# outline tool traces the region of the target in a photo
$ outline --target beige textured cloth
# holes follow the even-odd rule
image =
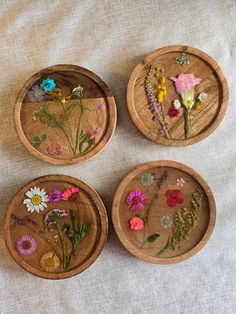
[[[99,0],[95,1],[87,0],[80,1],[0,0],[0,34],[1,38],[0,115],[0,164],[1,216],[0,225],[2,230],[4,209],[11,198],[21,185],[38,176],[54,173],[70,174],[86,181],[100,193],[107,207],[109,214],[114,191],[122,177],[135,166],[145,161],[168,159],[183,162],[197,170],[208,182],[214,194],[217,204],[217,223],[214,233],[207,245],[199,254],[184,262],[176,265],[160,266],[145,263],[135,258],[124,249],[115,235],[110,220],[110,230],[107,243],[100,257],[87,271],[76,277],[62,281],[47,281],[28,274],[15,264],[8,254],[1,236],[0,241],[0,314],[37,313],[78,313],[82,314],[107,313],[151,313],[170,314],[181,313],[207,314],[236,313],[236,252],[235,248],[236,224],[235,206],[236,196],[236,149],[235,145],[236,127],[235,85],[236,79],[236,44],[235,40],[236,28],[236,0],[217,1],[211,0],[154,1],[148,0]],[[32,74],[45,67],[61,63],[77,64],[89,68],[103,78],[115,95],[118,111],[118,126],[110,143],[98,157],[84,164],[67,167],[56,167],[42,162],[30,155],[20,143],[15,133],[12,116],[15,98],[22,85]],[[160,146],[147,140],[135,127],[128,116],[125,97],[127,83],[131,72],[142,56],[159,47],[182,43],[199,48],[214,57],[220,64],[229,82],[231,100],[225,117],[219,128],[208,138],[197,144],[182,148],[169,148]]]

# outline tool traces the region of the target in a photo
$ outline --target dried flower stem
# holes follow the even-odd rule
[[[191,110],[185,109],[185,138],[188,138],[191,130],[192,122],[192,117]]]
[[[157,179],[156,180],[155,188],[151,199],[146,211],[147,223],[146,225],[145,223],[144,229],[143,242],[141,247],[143,247],[143,246],[145,243],[146,236],[147,226],[150,214],[154,201],[159,198],[159,193],[164,184],[165,180],[168,178],[169,174],[169,172],[168,171],[164,171],[164,173]]]
[[[167,241],[164,247],[158,252],[157,256],[158,256],[167,250],[176,250],[180,248],[184,240],[188,240],[190,235],[192,231],[198,224],[198,223],[200,216],[202,201],[202,192],[198,187],[195,192],[193,194],[193,198],[191,202],[191,209],[185,208],[183,208],[181,212],[176,212],[174,216],[175,222],[175,228],[172,235]]]
[[[152,73],[152,68],[153,67],[149,66],[147,74],[144,81],[144,84],[147,97],[150,110],[152,114],[152,119],[160,124],[163,131],[168,139],[171,139],[171,136],[168,129],[167,124],[165,121],[163,111],[161,104],[158,103],[156,97],[155,98],[155,93],[152,86],[151,79],[153,72]]]

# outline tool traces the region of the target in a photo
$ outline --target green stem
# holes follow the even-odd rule
[[[77,149],[79,141],[80,129],[82,118],[84,111],[82,100],[80,97],[80,105],[81,113],[79,118],[78,123],[76,134],[76,140],[75,151],[76,153]]]
[[[69,144],[74,156],[76,157],[77,155],[71,142],[69,137],[67,133],[62,126],[60,127],[64,134]]]
[[[63,233],[58,222],[56,220],[56,225],[58,233],[62,248],[63,256],[63,268],[66,269],[69,265],[67,263],[67,253],[65,240],[63,234]]]
[[[152,206],[154,202],[156,193],[156,186],[151,200],[146,211],[147,220],[147,224],[144,225],[144,229],[143,240],[141,247],[142,248],[144,246],[146,237],[147,227],[148,222],[151,209]]]
[[[76,157],[76,152],[73,146],[73,139],[71,130],[69,126],[68,125],[69,133],[69,137],[68,135],[66,131],[65,131],[63,127],[60,128],[62,129],[64,134],[66,137],[68,142],[75,157]],[[62,102],[60,101],[58,102],[61,104],[66,120],[67,121],[68,121],[68,117],[67,112]]]
[[[157,257],[158,256],[164,252],[168,249],[169,245],[170,238],[169,238],[166,243],[164,247],[157,253]]]
[[[191,110],[187,109],[185,111],[185,138],[189,138],[189,136],[191,129],[192,123],[192,119]]]

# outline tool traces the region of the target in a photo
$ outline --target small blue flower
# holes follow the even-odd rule
[[[56,86],[55,81],[52,79],[48,78],[44,80],[43,80],[40,85],[41,87],[42,88],[43,88],[45,92],[49,92],[55,88]]]

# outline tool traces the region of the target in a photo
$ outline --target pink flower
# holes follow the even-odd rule
[[[134,191],[130,192],[127,198],[127,202],[131,210],[135,211],[142,210],[144,206],[143,204],[147,201],[147,199],[144,194],[144,193],[141,192],[136,190],[137,191]]]
[[[130,229],[133,230],[137,231],[142,230],[143,230],[144,226],[144,222],[143,219],[140,218],[135,216],[136,217],[131,218],[129,222],[130,224]]]
[[[72,194],[75,194],[79,192],[79,188],[77,187],[72,187],[71,190]]]
[[[61,154],[61,148],[60,144],[56,143],[52,143],[49,147],[48,145],[47,151],[50,156],[56,156]]]
[[[23,256],[25,256],[30,255],[36,251],[37,247],[37,243],[35,239],[30,235],[22,235],[18,240],[16,244],[16,248],[19,254]]]
[[[61,199],[66,201],[67,200],[72,196],[72,192],[70,188],[66,189],[63,193],[62,192]]]
[[[182,187],[183,187],[186,182],[185,181],[181,176],[180,178],[178,178],[176,182],[177,186]]]
[[[194,76],[194,74],[190,73],[188,74],[181,74],[177,77],[179,78],[174,77],[170,77],[170,79],[174,81],[177,93],[181,94],[181,93],[186,91],[197,85],[201,82],[201,79]]]
[[[73,195],[78,193],[79,192],[79,188],[77,187],[71,187],[73,188],[68,188],[65,190],[64,191],[61,196],[61,199],[66,201],[70,199]]]
[[[101,128],[99,127],[94,127],[92,128],[91,128],[89,132],[91,136],[91,139],[93,139],[97,142],[99,138],[101,132]]]

